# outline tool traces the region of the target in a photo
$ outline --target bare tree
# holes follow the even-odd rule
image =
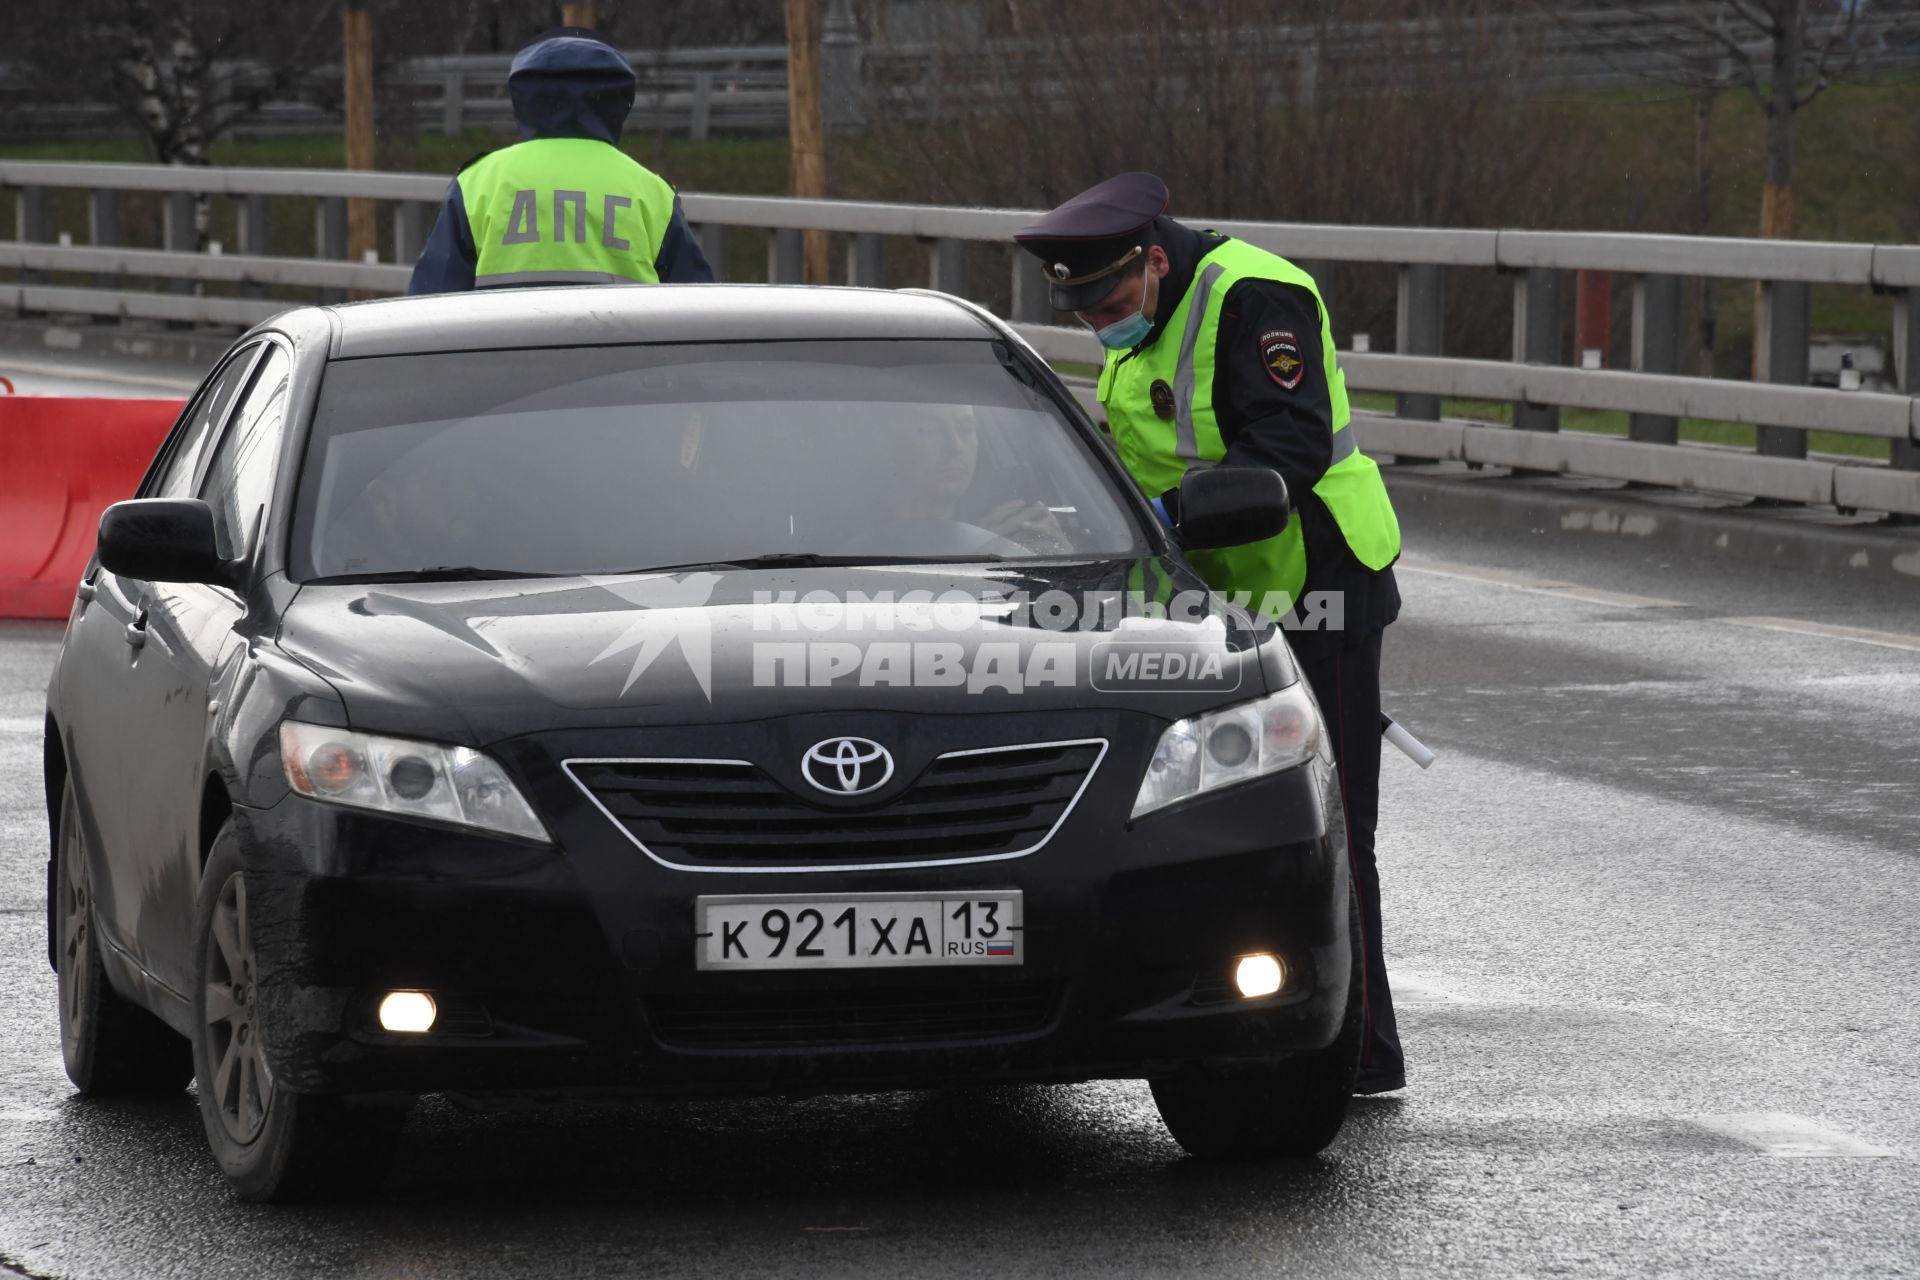
[[[1579,215],[1588,179],[1555,130],[1559,107],[1516,90],[1512,71],[1540,26],[1497,0],[1361,0],[1311,7],[1275,0],[1196,6],[1183,0],[1011,0],[993,10],[994,29],[985,41],[895,45],[875,59],[873,132],[887,167],[862,176],[877,196],[958,204],[1043,207],[1128,168],[1151,169],[1169,182],[1175,217],[1443,226],[1567,226]],[[1504,349],[1510,289],[1463,277],[1450,300],[1449,340],[1460,353],[1494,355]],[[1341,331],[1391,332],[1392,272],[1340,267],[1332,305]]]
[[[1920,9],[1912,0],[1697,0],[1691,3],[1630,3],[1614,0],[1594,6],[1601,12],[1612,11],[1622,20],[1595,29],[1595,53],[1642,79],[1678,85],[1695,93],[1701,128],[1714,96],[1723,91],[1745,92],[1766,118],[1766,167],[1758,232],[1765,238],[1789,237],[1793,229],[1794,132],[1797,114],[1837,81],[1858,76],[1875,41],[1899,23],[1915,21]],[[1536,0],[1547,12],[1562,12],[1548,0]]]
[[[288,96],[318,56],[331,57],[339,19],[334,0],[304,5],[262,5],[249,0],[73,0],[69,3],[29,5],[9,17],[9,55],[29,70],[35,89],[48,101],[112,101],[138,131],[156,161],[172,164],[207,164],[210,144],[272,99]]]

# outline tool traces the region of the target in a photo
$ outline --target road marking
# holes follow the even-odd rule
[[[1775,617],[1756,616],[1721,619],[1733,625],[1824,639],[1836,639],[1920,653],[1920,637],[1860,628]]]
[[[1846,1133],[1790,1113],[1769,1112],[1692,1116],[1690,1122],[1709,1131],[1730,1138],[1771,1156],[1783,1158],[1861,1157],[1895,1157],[1897,1152],[1864,1141]]]
[[[17,734],[24,735],[40,733],[44,726],[44,719],[32,717],[0,717],[0,734]]]
[[[1617,608],[1642,609],[1688,607],[1686,602],[1598,589],[1553,579],[1448,562],[1402,556],[1396,563],[1396,568],[1429,575],[1496,586],[1519,591]]]
[[[1603,590],[1509,571],[1402,556],[1395,567],[1416,573],[1495,586],[1530,593],[1624,609],[1685,608],[1686,602]],[[1911,652],[1920,652],[1920,636],[1769,616],[1722,618],[1718,620],[1734,625],[1823,639],[1836,639]]]

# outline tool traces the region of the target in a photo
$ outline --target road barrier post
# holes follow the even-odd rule
[[[163,205],[163,244],[168,251],[183,253],[194,253],[199,251],[198,235],[195,223],[196,194],[186,191],[167,192]],[[182,294],[195,293],[195,283],[182,277],[169,282],[168,288],[172,292]]]
[[[1631,370],[1638,373],[1677,374],[1679,369],[1682,280],[1677,275],[1649,274],[1636,278],[1633,288],[1631,340]],[[1678,443],[1678,416],[1666,414],[1632,413],[1629,419],[1629,437],[1636,442],[1670,444]]]
[[[1562,340],[1562,310],[1565,292],[1563,270],[1549,267],[1528,267],[1517,274],[1514,289],[1514,359],[1517,364],[1563,365]],[[1555,406],[1523,401],[1515,402],[1513,426],[1520,429],[1550,432],[1559,431],[1559,408]]]
[[[1337,311],[1335,291],[1335,278],[1336,262],[1311,259],[1295,259],[1295,264],[1312,278],[1320,296],[1322,305],[1330,326],[1338,324],[1334,319]],[[1333,327],[1337,345],[1339,328]]]
[[[1396,315],[1396,353],[1437,357],[1441,353],[1444,324],[1444,267],[1437,263],[1404,264],[1399,270]],[[1396,398],[1396,415],[1405,419],[1438,420],[1441,415],[1441,398],[1431,394],[1399,394]]]
[[[1911,396],[1920,397],[1920,288],[1908,287],[1893,294],[1893,360],[1897,387]],[[1893,441],[1890,462],[1898,469],[1920,471],[1920,442],[1910,437],[1907,441]]]
[[[271,237],[271,212],[270,197],[263,194],[253,193],[243,197],[240,205],[238,226],[239,250],[243,255],[268,256],[272,254]],[[244,296],[263,299],[268,293],[268,286],[261,282],[248,282],[242,289]]]
[[[444,136],[454,136],[462,132],[465,92],[465,73],[458,69],[449,69],[443,72],[443,85],[441,131]]]
[[[718,223],[703,223],[697,228],[696,237],[713,273],[716,282],[724,281],[726,277],[726,225]]]
[[[16,239],[23,242],[34,243],[45,242],[49,239],[46,191],[45,187],[26,187],[15,191]],[[25,284],[43,283],[46,278],[44,271],[22,270],[20,279]]]
[[[347,199],[340,196],[322,196],[316,202],[315,215],[316,237],[316,257],[325,260],[345,260],[348,255]],[[322,303],[338,303],[346,300],[346,291],[335,289],[321,289],[320,296]]]
[[[124,244],[124,226],[121,194],[117,189],[97,188],[90,191],[88,203],[89,241],[97,247],[116,247]],[[94,275],[95,286],[101,288],[115,288],[119,280],[115,273],[104,272]]]
[[[1050,325],[1071,322],[1068,317],[1054,313],[1049,298],[1049,287],[1036,259],[1024,250],[1016,249],[1011,254],[1012,261],[1010,318],[1016,323]]]
[[[1760,362],[1753,380],[1781,385],[1807,386],[1809,367],[1810,284],[1802,281],[1763,281],[1756,348]],[[1798,429],[1758,425],[1756,445],[1759,455],[1798,459],[1807,457],[1807,432]]]
[[[957,296],[965,296],[966,279],[965,268],[966,241],[952,238],[940,238],[931,243],[929,255],[929,288]]]
[[[862,287],[885,288],[884,239],[879,233],[855,233],[847,238],[846,278],[848,284]]]
[[[688,132],[689,141],[704,141],[708,139],[710,131],[713,75],[711,71],[699,70],[693,76]]]
[[[769,233],[768,282],[778,284],[797,284],[803,282],[803,233],[797,228],[776,228]]]
[[[424,245],[426,205],[416,201],[401,200],[394,203],[393,216],[394,261],[402,265],[410,264],[416,261]]]

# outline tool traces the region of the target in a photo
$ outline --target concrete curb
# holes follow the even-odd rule
[[[1466,528],[1481,533],[1504,530],[1519,536],[1588,541],[1601,539],[1669,552],[1697,562],[1721,561],[1728,568],[1758,568],[1813,574],[1863,585],[1920,594],[1920,526],[1885,526],[1834,521],[1823,523],[1793,509],[1696,508],[1678,504],[1685,498],[1670,492],[1583,488],[1564,479],[1544,480],[1495,472],[1450,471],[1443,466],[1382,466],[1396,508],[1407,524]]]

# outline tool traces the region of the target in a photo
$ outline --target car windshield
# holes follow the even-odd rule
[[[815,563],[1127,557],[1143,554],[1141,535],[1108,469],[1053,401],[1008,368],[993,341],[902,341],[657,345],[442,353],[342,360],[328,366],[306,451],[290,551],[294,578],[598,574],[720,563]]]

